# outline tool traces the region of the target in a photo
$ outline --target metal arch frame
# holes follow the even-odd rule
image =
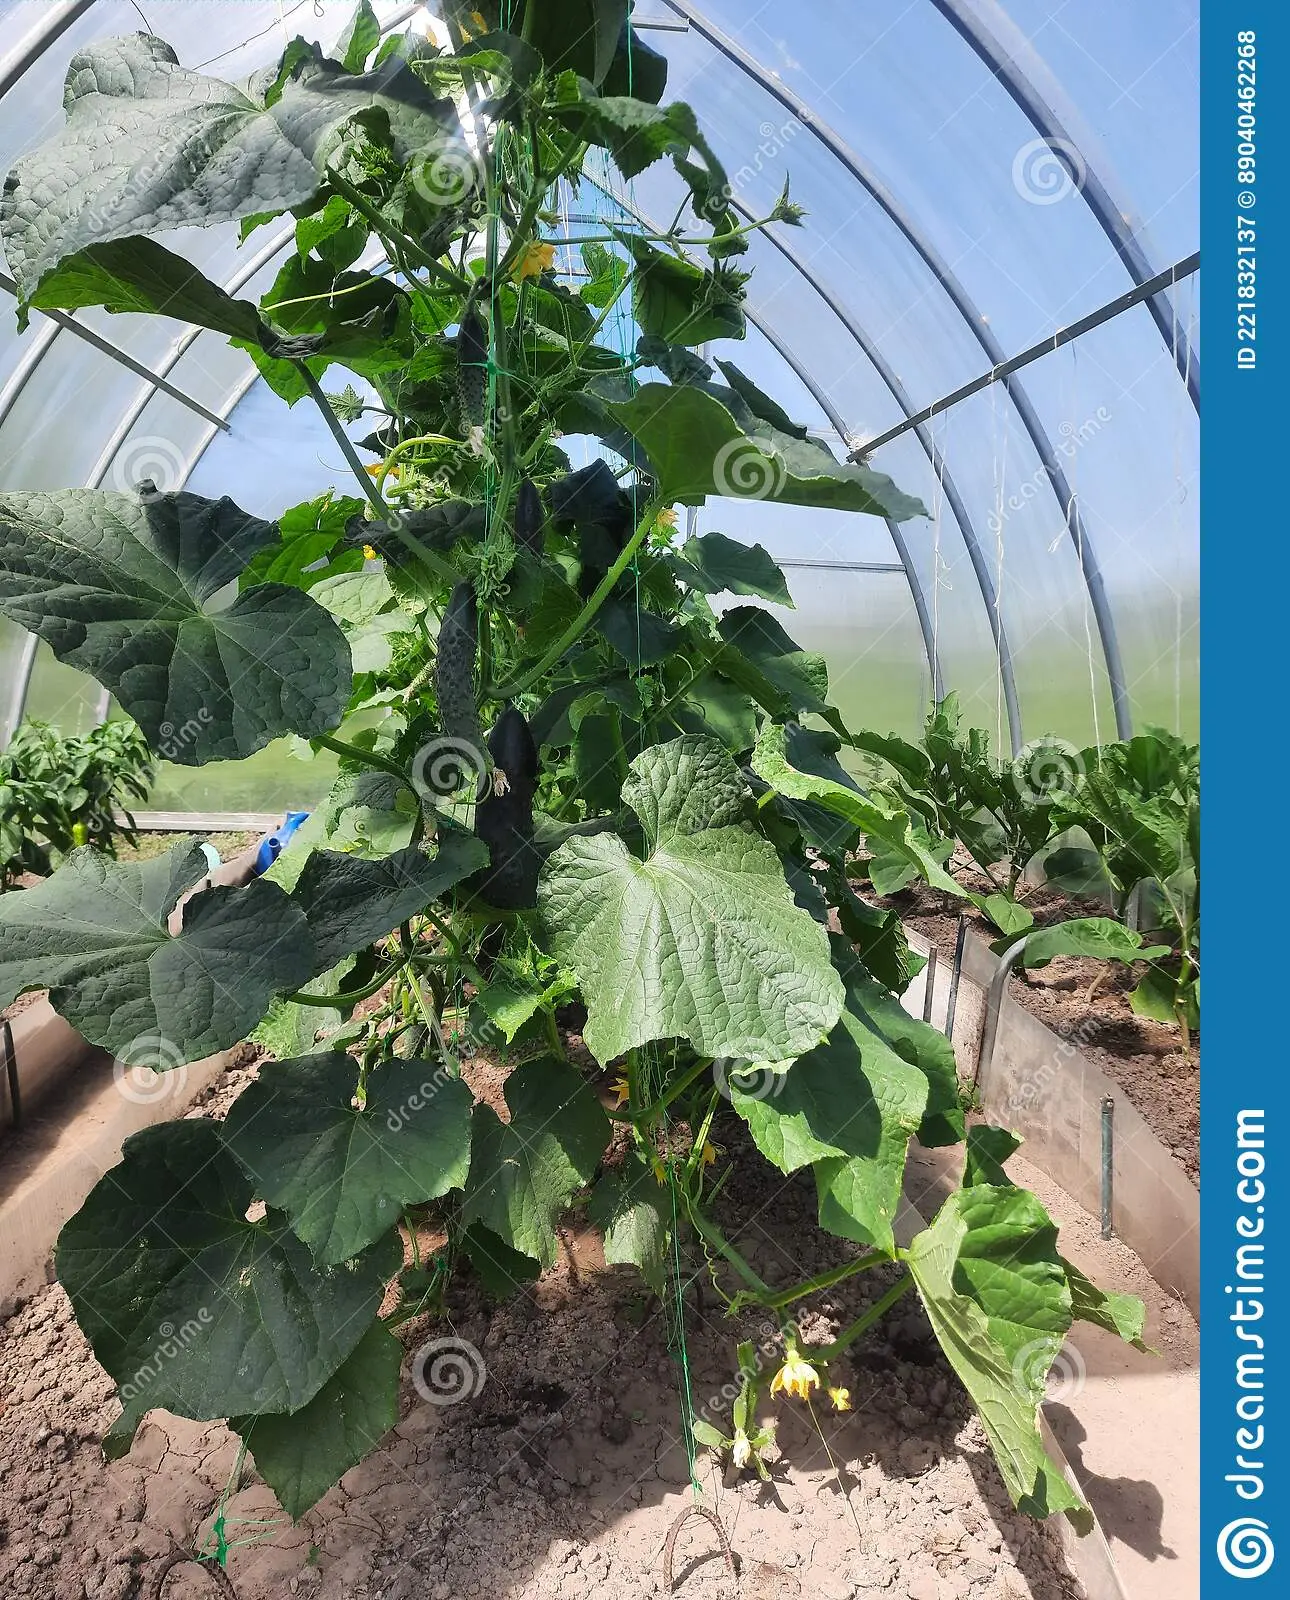
[[[932,4],[990,70],[1038,132],[1063,161],[1073,166],[1077,188],[1137,287],[1156,277],[1160,269],[1152,264],[1133,229],[1126,223],[1127,207],[1117,203],[1060,118],[1055,108],[1046,102],[1031,79],[982,20],[961,0],[931,0]],[[1200,364],[1167,294],[1159,290],[1148,299],[1150,313],[1172,355],[1196,410],[1200,409]]]
[[[918,574],[903,533],[894,519],[884,518],[909,586],[926,651],[934,695],[939,699],[944,696],[944,684],[931,616]],[[844,444],[851,438],[846,423],[816,379],[787,345],[764,316],[748,308],[745,313],[808,390],[829,419]],[[642,226],[656,233],[658,228],[649,217],[622,197],[611,193],[594,179],[584,175],[587,181]],[[1004,687],[1009,709],[1010,730],[1016,748],[1020,748],[1020,723],[1009,659]],[[1003,672],[1004,657],[1001,653],[1000,664]]]
[[[664,0],[669,7],[690,22],[691,29],[742,70],[830,151],[887,215],[944,290],[994,367],[1008,358],[960,279],[906,210],[834,129],[816,117],[809,106],[781,81],[773,77],[740,46],[712,24],[690,0]],[[1082,570],[1110,682],[1118,738],[1131,738],[1133,726],[1118,637],[1096,554],[1089,539],[1072,490],[1046,430],[1023,384],[1013,375],[1001,380],[1037,453],[1055,495]]]
[[[897,522],[891,518],[883,517],[900,560],[899,568],[906,576],[923,640],[932,681],[933,698],[938,701],[944,698],[944,683],[931,615],[907,544]],[[803,384],[829,419],[845,447],[852,442],[844,420],[818,382],[763,315],[749,308],[746,312],[748,318],[767,340]],[[1009,708],[1015,708],[1015,692]]]
[[[48,6],[45,19],[25,36],[16,49],[0,61],[0,99],[16,84],[36,60],[93,4],[93,0],[62,0],[59,4]]]
[[[942,488],[963,539],[987,615],[995,645],[1014,755],[1021,751],[1024,736],[1010,648],[1001,614],[1001,605],[981,542],[956,482],[928,427],[919,423],[913,430]],[[799,252],[776,230],[762,235],[789,262],[853,338],[909,421],[915,414],[912,400],[900,379],[864,327],[817,276]],[[732,208],[751,220],[752,210],[732,197]],[[893,532],[899,550],[904,534]],[[845,442],[846,430],[839,430]]]
[[[144,384],[104,447],[86,482],[86,487],[95,488],[100,485],[112,462],[157,391],[155,387]],[[222,286],[224,293],[234,294],[288,246],[294,236],[294,228],[278,235],[239,268],[238,272]],[[159,376],[166,377],[206,330],[199,326],[191,326],[179,337],[158,367]],[[208,419],[226,430],[230,427],[226,415],[206,414]]]

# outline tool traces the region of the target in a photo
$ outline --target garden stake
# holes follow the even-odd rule
[[[959,983],[961,975],[967,934],[967,921],[965,916],[960,915],[958,923],[954,955],[947,1001],[947,1011],[944,1032],[952,1045]]]
[[[930,1024],[933,1006],[935,981],[938,963],[938,949],[934,943],[930,951],[928,962],[925,972],[925,988],[922,1018],[924,1022]]]
[[[22,1123],[21,1097],[16,1057],[13,1045],[12,1030],[10,1020],[5,1018],[2,1025],[2,1033],[5,1070],[10,1099],[13,1128],[18,1129]]]
[[[1105,1240],[1112,1239],[1113,1173],[1113,1123],[1114,1101],[1112,1096],[1106,1095],[1101,1103],[1101,1237]]]

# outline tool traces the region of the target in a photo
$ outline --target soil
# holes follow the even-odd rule
[[[1127,998],[1142,976],[1143,966],[1060,956],[1045,967],[1010,981],[1010,997],[1063,1037],[1070,1039],[1118,1086],[1194,1182],[1199,1182],[1199,1035],[1184,1050],[1178,1028],[1135,1015]],[[875,903],[898,911],[903,921],[937,944],[943,961],[951,961],[963,902],[921,882]],[[1104,907],[1045,886],[1032,890],[1024,900],[1040,926],[1076,917],[1106,915]],[[970,935],[991,944],[999,934],[985,919],[969,907]],[[971,889],[989,890],[988,880],[957,870],[955,875]]]
[[[224,1426],[151,1413],[125,1460],[106,1465],[97,1440],[116,1412],[110,1381],[96,1365],[57,1284],[36,1295],[0,1329],[0,1593],[42,1600],[153,1600],[162,1561],[174,1547],[211,1549],[217,1512],[232,1546],[226,1567],[238,1600],[471,1600],[648,1596],[663,1592],[663,1548],[676,1517],[695,1502],[680,1424],[683,1383],[698,1413],[727,1424],[736,1338],[752,1338],[772,1359],[764,1313],[729,1319],[701,1261],[682,1264],[685,1366],[676,1334],[676,1297],[661,1305],[629,1269],[605,1267],[599,1239],[571,1212],[558,1265],[509,1303],[493,1304],[470,1279],[454,1283],[444,1318],[408,1323],[402,1420],[381,1446],[293,1527]],[[782,1400],[769,1484],[738,1476],[701,1450],[695,1467],[703,1503],[721,1518],[739,1567],[739,1596],[773,1600],[809,1595],[828,1600],[1076,1600],[1056,1532],[1013,1511],[976,1418],[916,1302],[907,1299],[828,1373],[852,1393],[852,1412]],[[853,1248],[818,1231],[810,1175],[786,1180],[757,1157],[732,1113],[713,1138],[739,1161],[717,1205],[717,1216],[766,1282],[784,1285],[842,1261]],[[471,1345],[486,1372],[481,1387],[457,1405],[426,1404],[410,1380],[417,1350],[444,1337]],[[735,1595],[711,1526],[692,1516],[675,1541],[675,1592],[686,1600]],[[879,1268],[812,1299],[801,1320],[804,1343],[824,1343],[888,1286]],[[253,1062],[227,1072],[189,1114],[222,1115],[257,1069]],[[218,1592],[209,1576],[188,1564],[165,1579],[166,1600],[198,1600]],[[482,1059],[467,1070],[477,1093],[496,1101],[500,1075]]]

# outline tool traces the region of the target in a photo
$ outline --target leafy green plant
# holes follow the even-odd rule
[[[394,1423],[400,1346],[377,1312],[393,1278],[413,1305],[433,1305],[459,1265],[502,1294],[555,1260],[560,1212],[585,1198],[611,1263],[632,1263],[662,1292],[680,1247],[705,1253],[732,1306],[762,1304],[784,1330],[784,1391],[806,1384],[787,1309],[798,1299],[885,1263],[898,1280],[834,1345],[842,1351],[904,1293],[917,1291],[981,1414],[1012,1496],[1034,1514],[1086,1512],[1043,1451],[1035,1419],[1045,1373],[1077,1315],[1138,1335],[1141,1305],[1092,1291],[1059,1257],[1053,1223],[993,1162],[906,1249],[892,1232],[910,1138],[951,1145],[965,1138],[951,1046],[898,1003],[914,963],[896,920],[853,895],[844,871],[859,834],[958,893],[900,798],[864,795],[836,758],[846,730],[829,702],[827,669],[761,604],[713,611],[718,591],[791,606],[785,578],[765,552],[714,532],[681,542],[675,507],[744,496],[907,519],[923,509],[877,471],[839,462],[729,361],[709,365],[695,347],[744,333],[745,276],[735,264],[755,229],[802,221],[786,192],[768,218],[737,224],[725,173],[686,104],[662,105],[666,64],[628,31],[626,1],[485,3],[451,53],[409,35],[383,41],[364,5],[333,59],[299,40],[248,93],[183,70],[155,37],[92,42],[74,58],[64,131],[20,162],[6,183],[2,235],[22,304],[168,314],[220,331],[249,351],[279,396],[317,405],[358,486],[267,521],[189,493],[70,491],[0,495],[0,607],[111,688],[154,739],[163,719],[193,729],[173,758],[191,764],[243,756],[288,733],[340,756],[340,779],[264,879],[181,898],[206,870],[196,846],[138,865],[81,853],[0,913],[0,1003],[39,983],[88,1039],[115,1051],[159,1035],[177,1062],[228,1047],[253,1030],[276,1054],[224,1123],[194,1118],[141,1132],[60,1236],[57,1270],[124,1407],[107,1445],[122,1451],[149,1407],[230,1420],[289,1513],[299,1516]],[[769,1288],[713,1221],[714,1121],[732,1110],[775,1168],[813,1172],[822,1227],[859,1247],[841,1269],[786,1291]],[[236,220],[244,233],[287,211],[296,218],[295,250],[260,306],[233,299],[148,234]],[[570,243],[562,274],[547,234],[569,185],[585,196],[668,160],[679,183],[676,221],[657,233],[617,209]],[[557,1007],[582,1007],[585,1045],[619,1080],[612,1112],[566,1053]],[[505,1061],[505,1117],[467,1092],[459,1052],[483,1041]],[[415,1222],[429,1209],[448,1243],[418,1260]],[[575,470],[564,435],[599,441],[600,457]],[[744,1392],[749,1462],[763,1441]],[[192,1332],[156,1359],[162,1325]],[[347,375],[332,400],[321,384],[333,366]]]
[[[154,774],[148,743],[135,723],[115,718],[83,736],[61,736],[48,724],[32,719],[22,722],[0,757],[0,888],[7,887],[24,873],[46,876],[55,863],[77,846],[88,844],[113,857],[120,838],[133,845],[136,837],[129,804],[147,799]]]
[[[978,904],[1004,935],[1024,933],[1034,919],[1017,897],[1026,867],[1056,834],[1055,807],[1062,792],[1077,776],[1075,750],[1055,737],[1034,740],[1010,761],[992,756],[989,733],[979,728],[963,729],[958,695],[952,692],[930,710],[921,743],[916,746],[896,736],[862,732],[853,736],[856,747],[880,759],[891,776],[889,783],[926,833],[929,850],[945,862],[960,844],[993,888]],[[868,868],[876,893],[887,895],[905,887],[917,874],[914,868],[879,847],[873,853]]]
[[[1120,918],[1169,941],[1169,959],[1155,962],[1130,999],[1138,1014],[1178,1024],[1186,1044],[1199,1021],[1200,950],[1199,748],[1162,729],[1150,729],[1128,741],[1085,751],[1081,757],[1082,777],[1062,799],[1057,814],[1062,829],[1079,828],[1091,847],[1069,844],[1049,854],[1045,866],[1050,880],[1079,891],[1105,894]]]

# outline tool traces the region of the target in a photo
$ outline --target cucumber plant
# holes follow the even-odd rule
[[[709,1130],[726,1100],[777,1169],[813,1171],[822,1227],[856,1247],[841,1276],[894,1266],[898,1281],[833,1346],[839,1352],[901,1293],[916,1291],[980,1413],[1015,1503],[1038,1515],[1087,1513],[1043,1451],[1036,1418],[1046,1372],[1075,1317],[1139,1338],[1142,1305],[1095,1289],[1063,1260],[1044,1208],[1005,1175],[1006,1136],[973,1130],[964,1184],[907,1248],[892,1233],[909,1140],[948,1145],[965,1139],[951,1046],[898,1004],[914,964],[896,923],[851,893],[844,867],[860,833],[958,893],[901,802],[864,795],[837,759],[846,731],[829,701],[825,661],[796,644],[770,607],[792,606],[784,577],[764,550],[715,533],[682,539],[676,509],[741,496],[906,520],[924,509],[879,472],[837,460],[727,359],[711,365],[697,347],[744,336],[748,236],[803,220],[786,191],[768,216],[740,224],[723,167],[687,104],[665,102],[666,63],[630,32],[627,0],[480,2],[445,51],[410,33],[383,41],[366,5],[332,57],[297,39],[275,69],[237,90],[184,67],[151,35],[90,42],[70,63],[64,128],[8,174],[0,226],[21,306],[170,316],[223,334],[248,353],[283,402],[318,406],[354,481],[271,522],[195,493],[75,489],[0,495],[0,609],[109,688],[155,741],[163,719],[196,729],[176,757],[189,764],[243,757],[288,733],[340,755],[337,784],[264,879],[193,894],[172,933],[169,912],[206,869],[197,846],[125,866],[85,850],[0,911],[0,1004],[38,984],[87,1039],[120,1053],[140,1034],[165,1037],[177,1062],[226,1048],[254,1031],[276,1054],[222,1122],[193,1118],[142,1131],[61,1234],[56,1269],[123,1406],[107,1446],[122,1451],[149,1407],[231,1421],[289,1513],[299,1516],[394,1423],[401,1347],[378,1312],[397,1277],[418,1303],[467,1263],[495,1289],[531,1278],[556,1258],[558,1214],[585,1197],[612,1262],[634,1262],[661,1292],[674,1246],[707,1253],[730,1300],[783,1318],[788,1391],[811,1387],[784,1308],[713,1220]],[[161,231],[237,221],[243,234],[289,215],[295,247],[260,304],[233,297],[152,236]],[[562,198],[671,169],[677,220],[658,232],[621,210],[553,245]],[[500,1041],[509,1118],[471,1100],[456,1049],[463,1034]],[[612,1117],[565,1046],[556,1007],[581,1005],[587,1050],[622,1081]],[[405,1260],[408,1224],[430,1209],[446,1242],[431,1263]],[[575,468],[568,438],[599,441],[600,458]],[[153,1360],[165,1324],[193,1335]],[[752,599],[717,614],[710,595]]]

